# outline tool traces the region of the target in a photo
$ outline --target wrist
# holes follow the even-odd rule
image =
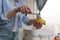
[[[19,12],[19,8],[15,7],[15,9],[14,9],[16,13]]]
[[[27,25],[32,25],[34,21],[35,20],[31,19],[27,22]]]
[[[28,24],[33,24],[34,22],[34,20],[32,19],[30,20],[29,20]]]
[[[21,11],[19,6],[17,9],[17,12],[20,12]]]

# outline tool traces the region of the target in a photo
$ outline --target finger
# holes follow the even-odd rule
[[[20,9],[22,13],[25,13],[23,14],[27,13],[25,6],[22,6]]]
[[[25,12],[28,13],[29,11],[25,6]]]
[[[36,25],[36,22],[33,22],[33,25]]]
[[[24,12],[27,16],[28,11],[24,5]]]
[[[35,20],[34,23],[34,27],[36,27],[37,29],[38,25],[38,24]]]
[[[27,6],[27,9],[31,11],[28,12],[32,13],[30,8]]]
[[[42,24],[39,22],[38,23],[38,24],[41,28]]]
[[[30,8],[29,8],[26,6],[25,5],[26,12],[30,14],[31,14],[31,12]]]
[[[20,9],[23,14],[23,8],[21,7]]]
[[[41,23],[38,21],[33,22],[35,23],[34,26],[35,27],[38,29],[42,27]]]
[[[29,9],[28,13],[31,14],[32,14],[32,13],[31,9],[27,7],[28,11]]]
[[[24,14],[25,12],[26,11],[24,6],[22,7],[23,9]]]

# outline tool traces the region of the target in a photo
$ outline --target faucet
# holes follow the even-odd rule
[[[37,14],[37,18],[40,17],[40,13],[44,6],[47,0],[36,0],[37,7],[39,11],[38,16]]]

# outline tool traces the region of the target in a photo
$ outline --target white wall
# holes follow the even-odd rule
[[[44,8],[41,13],[42,17],[46,19],[47,23],[55,23],[60,24],[60,7],[59,3],[60,5],[60,0],[48,0]]]
[[[54,27],[54,28],[52,27],[53,30],[55,27],[55,31],[58,32],[60,32],[60,7],[59,3],[60,5],[60,0],[48,0],[44,8],[41,12],[41,16],[46,20],[47,24],[49,23],[54,25]]]
[[[60,29],[60,0],[47,0],[47,2],[42,11],[41,11],[41,16],[43,18],[46,20],[47,24],[51,24],[54,25],[54,28],[51,27],[53,29],[55,28],[56,31],[60,32],[59,28]],[[29,5],[29,7],[31,7],[32,13],[33,11],[36,12],[36,10],[35,9],[37,8],[34,6],[34,4],[33,4],[33,0],[25,0],[28,6]],[[32,16],[30,15],[29,16],[31,16],[31,18],[33,18],[33,15]],[[35,0],[34,1],[35,1]],[[35,3],[35,2],[34,3]]]

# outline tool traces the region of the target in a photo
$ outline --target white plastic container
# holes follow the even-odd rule
[[[54,31],[46,29],[41,29],[33,30],[29,30],[25,29],[24,32],[25,33],[24,40],[53,40],[54,36]]]

